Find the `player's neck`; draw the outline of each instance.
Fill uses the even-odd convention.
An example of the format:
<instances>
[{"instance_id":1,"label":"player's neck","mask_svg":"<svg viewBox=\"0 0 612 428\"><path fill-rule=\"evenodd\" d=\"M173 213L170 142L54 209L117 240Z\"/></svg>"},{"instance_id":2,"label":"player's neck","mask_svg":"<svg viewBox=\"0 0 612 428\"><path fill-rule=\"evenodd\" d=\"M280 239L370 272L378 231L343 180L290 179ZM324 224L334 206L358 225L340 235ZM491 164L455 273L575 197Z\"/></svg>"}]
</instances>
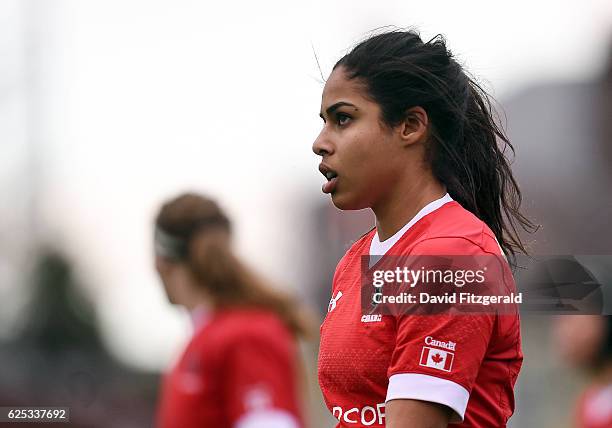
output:
<instances>
[{"instance_id":1,"label":"player's neck","mask_svg":"<svg viewBox=\"0 0 612 428\"><path fill-rule=\"evenodd\" d=\"M408 180L405 185L398 184L390 195L383 201L372 207L376 217L376 227L380 241L384 241L392 236L411 220L421 209L431 202L444 196L447 192L444 185L432 177L431 179L425 178L419 181L412 180Z\"/></svg>"}]
</instances>

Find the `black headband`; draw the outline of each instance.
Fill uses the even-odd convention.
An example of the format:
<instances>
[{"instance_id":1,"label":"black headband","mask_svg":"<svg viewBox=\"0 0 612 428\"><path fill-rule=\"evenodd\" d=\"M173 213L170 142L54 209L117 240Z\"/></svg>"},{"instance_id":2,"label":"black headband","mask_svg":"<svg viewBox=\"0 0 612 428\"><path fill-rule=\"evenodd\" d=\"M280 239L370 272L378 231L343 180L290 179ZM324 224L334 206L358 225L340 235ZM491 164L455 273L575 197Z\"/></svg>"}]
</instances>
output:
<instances>
[{"instance_id":1,"label":"black headband","mask_svg":"<svg viewBox=\"0 0 612 428\"><path fill-rule=\"evenodd\" d=\"M202 220L195 225L187 238L177 236L168 232L156 225L154 235L154 244L155 254L173 260L184 260L188 257L190 239L198 232L205 228L216 226L229 231L230 227L229 220L223 216Z\"/></svg>"},{"instance_id":2,"label":"black headband","mask_svg":"<svg viewBox=\"0 0 612 428\"><path fill-rule=\"evenodd\" d=\"M154 246L155 254L168 259L177 260L181 260L186 258L188 251L188 242L184 239L170 234L161 229L159 226L156 226L154 236Z\"/></svg>"}]
</instances>

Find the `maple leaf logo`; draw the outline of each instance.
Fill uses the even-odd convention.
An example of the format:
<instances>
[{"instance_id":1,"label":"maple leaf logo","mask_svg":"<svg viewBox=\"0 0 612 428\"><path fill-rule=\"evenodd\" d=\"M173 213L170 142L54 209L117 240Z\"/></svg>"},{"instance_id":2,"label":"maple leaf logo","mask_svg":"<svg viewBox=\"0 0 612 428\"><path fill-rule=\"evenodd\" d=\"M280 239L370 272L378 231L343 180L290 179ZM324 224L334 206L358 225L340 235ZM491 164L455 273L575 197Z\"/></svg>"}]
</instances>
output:
<instances>
[{"instance_id":1,"label":"maple leaf logo","mask_svg":"<svg viewBox=\"0 0 612 428\"><path fill-rule=\"evenodd\" d=\"M452 352L448 352L428 347L423 347L420 360L419 365L432 368L437 370L441 370L446 372L450 372L451 370L454 358L454 354Z\"/></svg>"},{"instance_id":2,"label":"maple leaf logo","mask_svg":"<svg viewBox=\"0 0 612 428\"><path fill-rule=\"evenodd\" d=\"M444 359L440 354L436 353L431 358L433 362L437 364L441 363Z\"/></svg>"}]
</instances>

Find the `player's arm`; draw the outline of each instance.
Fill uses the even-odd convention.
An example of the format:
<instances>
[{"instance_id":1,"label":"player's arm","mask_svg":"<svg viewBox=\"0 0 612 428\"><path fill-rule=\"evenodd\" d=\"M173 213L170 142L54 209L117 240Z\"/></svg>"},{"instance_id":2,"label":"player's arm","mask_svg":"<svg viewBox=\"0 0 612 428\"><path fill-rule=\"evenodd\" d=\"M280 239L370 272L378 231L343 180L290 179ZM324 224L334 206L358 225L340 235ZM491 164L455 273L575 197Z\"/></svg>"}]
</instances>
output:
<instances>
[{"instance_id":1,"label":"player's arm","mask_svg":"<svg viewBox=\"0 0 612 428\"><path fill-rule=\"evenodd\" d=\"M388 371L389 381L387 392L385 411L388 427L445 427L450 423L463 422L471 392L488 346L495 322L495 315L487 313L464 314L460 316L447 313L426 315L399 315L396 320L397 324L396 344ZM482 250L470 242L459 238L445 238L420 244L413 254L425 256L454 255L480 255ZM447 348L428 344L428 338L445 342L453 345Z\"/></svg>"},{"instance_id":2,"label":"player's arm","mask_svg":"<svg viewBox=\"0 0 612 428\"><path fill-rule=\"evenodd\" d=\"M385 408L386 428L402 428L406 427L417 428L447 428L452 412L450 408L436 403L406 399L395 399L387 402Z\"/></svg>"},{"instance_id":3,"label":"player's arm","mask_svg":"<svg viewBox=\"0 0 612 428\"><path fill-rule=\"evenodd\" d=\"M297 402L294 379L294 362L288 346L284 346L268 334L259 333L243 335L233 344L232 349L226 354L224 381L226 410L232 423L232 428L299 428L301 425L292 409Z\"/></svg>"}]
</instances>

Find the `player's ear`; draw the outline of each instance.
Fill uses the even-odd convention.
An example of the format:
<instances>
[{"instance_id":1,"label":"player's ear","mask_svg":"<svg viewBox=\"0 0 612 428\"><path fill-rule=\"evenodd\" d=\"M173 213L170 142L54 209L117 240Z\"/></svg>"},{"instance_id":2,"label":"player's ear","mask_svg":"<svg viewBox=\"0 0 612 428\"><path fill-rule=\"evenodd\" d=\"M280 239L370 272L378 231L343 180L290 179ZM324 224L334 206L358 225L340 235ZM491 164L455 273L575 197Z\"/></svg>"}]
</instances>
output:
<instances>
[{"instance_id":1,"label":"player's ear","mask_svg":"<svg viewBox=\"0 0 612 428\"><path fill-rule=\"evenodd\" d=\"M428 128L428 116L426 111L420 106L416 106L408 109L404 116L404 120L399 124L397 129L403 146L409 146L419 142L424 142L427 136Z\"/></svg>"}]
</instances>

